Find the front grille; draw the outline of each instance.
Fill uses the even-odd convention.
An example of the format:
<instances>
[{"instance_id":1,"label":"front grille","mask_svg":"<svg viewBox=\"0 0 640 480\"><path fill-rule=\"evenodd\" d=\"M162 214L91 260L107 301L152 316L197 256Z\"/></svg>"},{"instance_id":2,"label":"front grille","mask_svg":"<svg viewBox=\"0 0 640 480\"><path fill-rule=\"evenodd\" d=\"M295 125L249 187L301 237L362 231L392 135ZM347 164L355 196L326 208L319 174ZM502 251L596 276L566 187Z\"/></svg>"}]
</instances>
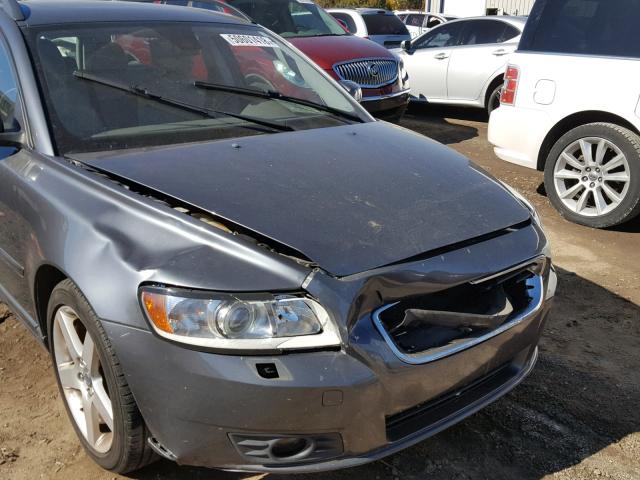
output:
<instances>
[{"instance_id":1,"label":"front grille","mask_svg":"<svg viewBox=\"0 0 640 480\"><path fill-rule=\"evenodd\" d=\"M380 59L367 59L350 62L347 62L334 65L334 70L340 79L353 81L363 88L378 88L395 82L398 76L398 66L396 60Z\"/></svg>"},{"instance_id":2,"label":"front grille","mask_svg":"<svg viewBox=\"0 0 640 480\"><path fill-rule=\"evenodd\" d=\"M543 297L543 287L542 278L548 265L543 257L491 277L467 283L445 290L404 299L394 304L383 307L373 314L374 323L395 354L405 362L417 364L435 361L475 346L515 326L535 314L541 308Z\"/></svg>"}]
</instances>

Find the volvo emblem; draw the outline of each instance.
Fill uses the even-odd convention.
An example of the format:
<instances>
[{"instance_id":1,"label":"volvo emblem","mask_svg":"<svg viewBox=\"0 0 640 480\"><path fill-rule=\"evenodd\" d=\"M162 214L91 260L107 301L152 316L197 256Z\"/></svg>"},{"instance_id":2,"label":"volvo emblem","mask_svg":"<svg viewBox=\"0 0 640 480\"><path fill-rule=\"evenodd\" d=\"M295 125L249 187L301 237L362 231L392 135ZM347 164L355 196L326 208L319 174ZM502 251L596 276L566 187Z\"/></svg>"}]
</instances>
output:
<instances>
[{"instance_id":1,"label":"volvo emblem","mask_svg":"<svg viewBox=\"0 0 640 480\"><path fill-rule=\"evenodd\" d=\"M370 76L372 77L376 77L380 74L379 73L378 65L374 63L369 63L368 66L368 71Z\"/></svg>"}]
</instances>

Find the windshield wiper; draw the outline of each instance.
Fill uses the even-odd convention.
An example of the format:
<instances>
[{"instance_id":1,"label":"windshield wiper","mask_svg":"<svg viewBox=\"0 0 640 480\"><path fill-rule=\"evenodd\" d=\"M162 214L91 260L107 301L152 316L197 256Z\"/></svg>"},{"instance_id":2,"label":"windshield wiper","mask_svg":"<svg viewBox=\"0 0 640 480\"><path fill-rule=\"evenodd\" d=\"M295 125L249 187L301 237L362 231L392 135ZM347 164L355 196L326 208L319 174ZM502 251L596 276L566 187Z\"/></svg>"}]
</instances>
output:
<instances>
[{"instance_id":1,"label":"windshield wiper","mask_svg":"<svg viewBox=\"0 0 640 480\"><path fill-rule=\"evenodd\" d=\"M207 118L219 118L220 115L234 118L266 127L278 131L295 131L292 127L285 125L239 114L223 111L213 110L197 106L177 100L165 97L154 93L142 87L123 84L81 71L74 71L74 77L118 90L137 96L193 113L199 114Z\"/></svg>"},{"instance_id":2,"label":"windshield wiper","mask_svg":"<svg viewBox=\"0 0 640 480\"><path fill-rule=\"evenodd\" d=\"M193 85L197 88L234 93L261 98L282 100L291 103L302 105L322 111L360 123L364 123L364 120L358 116L326 105L303 99L284 95L276 91L252 89L219 84L215 84L201 81L195 81Z\"/></svg>"}]
</instances>

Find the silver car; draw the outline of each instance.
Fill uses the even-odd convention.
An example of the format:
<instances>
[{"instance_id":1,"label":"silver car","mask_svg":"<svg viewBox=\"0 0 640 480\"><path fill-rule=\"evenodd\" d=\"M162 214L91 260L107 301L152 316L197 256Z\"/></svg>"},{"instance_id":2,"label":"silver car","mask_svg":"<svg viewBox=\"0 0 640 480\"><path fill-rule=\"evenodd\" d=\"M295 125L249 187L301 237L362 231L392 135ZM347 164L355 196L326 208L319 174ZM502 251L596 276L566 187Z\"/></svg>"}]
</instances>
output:
<instances>
[{"instance_id":1,"label":"silver car","mask_svg":"<svg viewBox=\"0 0 640 480\"><path fill-rule=\"evenodd\" d=\"M549 246L535 209L521 196L454 151L416 133L375 120L342 87L279 36L259 25L214 11L161 4L86 0L3 0L0 11L0 297L49 352L60 395L74 429L88 456L106 470L129 473L161 457L183 464L239 471L288 473L316 472L364 464L407 448L468 417L514 388L532 371L538 355L538 344L556 288Z\"/></svg>"},{"instance_id":2,"label":"silver car","mask_svg":"<svg viewBox=\"0 0 640 480\"><path fill-rule=\"evenodd\" d=\"M370 8L359 8L355 9L332 9L326 10L332 15L351 33L359 37L367 38L388 48L398 48L403 41L410 40L411 36L404 23L392 12L387 10Z\"/></svg>"},{"instance_id":3,"label":"silver car","mask_svg":"<svg viewBox=\"0 0 640 480\"><path fill-rule=\"evenodd\" d=\"M412 82L412 99L432 103L450 104L485 108L489 114L500 105L500 94L504 80L503 76L509 55L516 50L526 21L525 17L501 17L481 17L455 20L439 26L410 42L405 43L397 52L403 60Z\"/></svg>"}]
</instances>

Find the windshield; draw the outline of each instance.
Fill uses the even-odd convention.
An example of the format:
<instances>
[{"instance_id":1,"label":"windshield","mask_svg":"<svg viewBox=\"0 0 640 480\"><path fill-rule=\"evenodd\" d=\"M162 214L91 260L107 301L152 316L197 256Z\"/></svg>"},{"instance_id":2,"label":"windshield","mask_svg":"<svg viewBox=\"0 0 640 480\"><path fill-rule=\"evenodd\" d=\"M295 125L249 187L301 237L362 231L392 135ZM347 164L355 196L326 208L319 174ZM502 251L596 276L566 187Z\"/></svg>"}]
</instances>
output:
<instances>
[{"instance_id":1,"label":"windshield","mask_svg":"<svg viewBox=\"0 0 640 480\"><path fill-rule=\"evenodd\" d=\"M342 26L329 14L309 0L226 0L227 3L244 12L259 24L286 38L297 37L330 36L349 35Z\"/></svg>"},{"instance_id":2,"label":"windshield","mask_svg":"<svg viewBox=\"0 0 640 480\"><path fill-rule=\"evenodd\" d=\"M30 32L29 41L42 89L57 150L62 154L107 150L147 147L334 126L370 120L359 105L314 66L289 48L285 43L258 26L178 22L145 24L125 22L70 25Z\"/></svg>"}]
</instances>

